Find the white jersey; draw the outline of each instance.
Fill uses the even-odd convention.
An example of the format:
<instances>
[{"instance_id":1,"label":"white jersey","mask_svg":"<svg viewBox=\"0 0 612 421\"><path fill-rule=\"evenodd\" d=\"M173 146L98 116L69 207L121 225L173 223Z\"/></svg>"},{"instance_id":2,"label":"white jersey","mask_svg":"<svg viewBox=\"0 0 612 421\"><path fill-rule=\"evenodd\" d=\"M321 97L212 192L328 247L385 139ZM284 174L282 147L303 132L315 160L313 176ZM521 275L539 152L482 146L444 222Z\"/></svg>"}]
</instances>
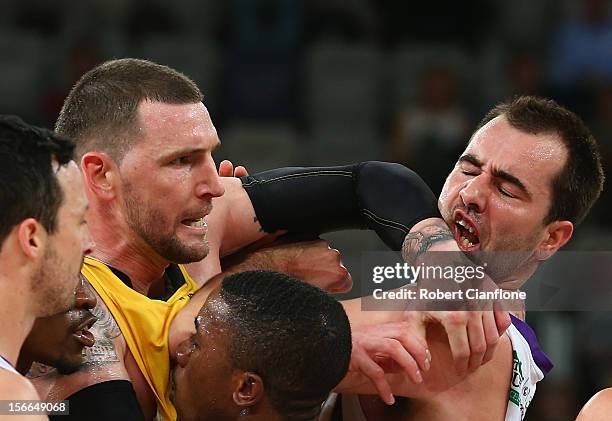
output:
<instances>
[{"instance_id":1,"label":"white jersey","mask_svg":"<svg viewBox=\"0 0 612 421\"><path fill-rule=\"evenodd\" d=\"M541 381L544 377L553 367L552 363L548 358L540 349L534 332L525 322L511 315L512 323L506 332L510 339L512 344L513 366L508 405L505 420L508 421L520 421L524 419L526 411L535 394L537 382Z\"/></svg>"},{"instance_id":2,"label":"white jersey","mask_svg":"<svg viewBox=\"0 0 612 421\"><path fill-rule=\"evenodd\" d=\"M525 322L511 315L512 323L506 332L511 341L513 360L513 370L509 393L509 399L506 413L505 421L520 421L524 419L527 408L535 395L536 385L552 368L552 364L548 358L540 349L534 332ZM341 401L341 412L343 421L368 421L362 409L357 395L343 394ZM317 421L332 421L338 394L332 393L323 405L322 409Z\"/></svg>"},{"instance_id":3,"label":"white jersey","mask_svg":"<svg viewBox=\"0 0 612 421\"><path fill-rule=\"evenodd\" d=\"M19 374L16 370L5 358L0 356L0 368L3 369L7 370L16 374Z\"/></svg>"}]
</instances>

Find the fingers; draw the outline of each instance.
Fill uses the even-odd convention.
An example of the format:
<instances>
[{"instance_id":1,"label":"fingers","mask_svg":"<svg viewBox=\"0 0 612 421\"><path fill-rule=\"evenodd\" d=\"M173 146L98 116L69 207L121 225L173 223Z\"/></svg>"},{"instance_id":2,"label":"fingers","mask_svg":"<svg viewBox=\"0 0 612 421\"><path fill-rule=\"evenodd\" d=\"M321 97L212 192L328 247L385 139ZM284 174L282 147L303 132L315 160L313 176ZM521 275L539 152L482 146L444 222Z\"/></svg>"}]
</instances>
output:
<instances>
[{"instance_id":1,"label":"fingers","mask_svg":"<svg viewBox=\"0 0 612 421\"><path fill-rule=\"evenodd\" d=\"M470 350L470 354L468 366L468 371L473 371L482 365L484 356L487 349L486 340L484 329L484 315L486 312L475 311L471 312L468 312L468 324L467 328Z\"/></svg>"},{"instance_id":2,"label":"fingers","mask_svg":"<svg viewBox=\"0 0 612 421\"><path fill-rule=\"evenodd\" d=\"M510 313L506 311L500 310L495 310L494 313L497 329L500 337L507 329L511 323Z\"/></svg>"},{"instance_id":3,"label":"fingers","mask_svg":"<svg viewBox=\"0 0 612 421\"><path fill-rule=\"evenodd\" d=\"M483 323L485 338L487 349L483 357L482 363L484 364L488 362L492 359L499 340L500 335L498 329L494 312L490 311L485 311L483 314Z\"/></svg>"},{"instance_id":4,"label":"fingers","mask_svg":"<svg viewBox=\"0 0 612 421\"><path fill-rule=\"evenodd\" d=\"M373 343L367 339L362 342L363 347L369 355L375 354L384 358L390 359L405 372L406 375L416 384L422 383L423 379L420 369L412 355L407 350L402 343L395 339L389 338L384 338L382 339L378 339ZM425 360L425 351L420 359ZM426 366L424 362L422 366Z\"/></svg>"},{"instance_id":5,"label":"fingers","mask_svg":"<svg viewBox=\"0 0 612 421\"><path fill-rule=\"evenodd\" d=\"M424 338L415 333L414 326L407 322L403 321L370 326L353 332L353 350L351 362L351 366L360 371L372 381L381 397L388 404L392 404L394 400L389 383L385 377L385 372L403 372L409 380L416 384L423 383L423 373L429 370L431 366L431 354L428 349ZM422 320L422 318L415 317L414 319Z\"/></svg>"},{"instance_id":6,"label":"fingers","mask_svg":"<svg viewBox=\"0 0 612 421\"><path fill-rule=\"evenodd\" d=\"M442 323L448 337L451 352L455 364L455 368L458 374L462 375L467 372L470 358L470 347L468 334L466 326L467 322L467 312L457 311L447 313L446 317L443 318Z\"/></svg>"},{"instance_id":7,"label":"fingers","mask_svg":"<svg viewBox=\"0 0 612 421\"><path fill-rule=\"evenodd\" d=\"M224 177L232 177L234 174L234 170L232 162L228 160L223 160L219 165L219 176Z\"/></svg>"},{"instance_id":8,"label":"fingers","mask_svg":"<svg viewBox=\"0 0 612 421\"><path fill-rule=\"evenodd\" d=\"M234 171L234 176L237 177L241 177L249 175L249 174L245 167L243 166L237 166Z\"/></svg>"},{"instance_id":9,"label":"fingers","mask_svg":"<svg viewBox=\"0 0 612 421\"><path fill-rule=\"evenodd\" d=\"M238 166L234 169L233 163L228 160L223 160L219 165L219 176L224 177L238 177L247 176L248 172L244 166Z\"/></svg>"},{"instance_id":10,"label":"fingers","mask_svg":"<svg viewBox=\"0 0 612 421\"><path fill-rule=\"evenodd\" d=\"M395 402L390 386L385 377L384 370L369 357L366 353L362 352L356 353L354 351L353 356L354 362L357 369L371 380L375 386L381 398L386 404L391 405Z\"/></svg>"}]
</instances>

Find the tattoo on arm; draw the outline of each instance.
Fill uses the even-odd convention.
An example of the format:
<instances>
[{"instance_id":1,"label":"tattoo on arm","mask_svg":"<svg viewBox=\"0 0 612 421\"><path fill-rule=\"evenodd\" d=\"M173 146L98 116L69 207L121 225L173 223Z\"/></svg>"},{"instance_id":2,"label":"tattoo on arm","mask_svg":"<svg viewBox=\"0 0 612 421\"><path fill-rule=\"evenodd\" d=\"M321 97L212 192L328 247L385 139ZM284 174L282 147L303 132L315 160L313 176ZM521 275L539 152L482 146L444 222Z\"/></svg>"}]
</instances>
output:
<instances>
[{"instance_id":1,"label":"tattoo on arm","mask_svg":"<svg viewBox=\"0 0 612 421\"><path fill-rule=\"evenodd\" d=\"M454 239L448 227L442 222L426 227L421 231L410 233L405 237L402 247L402 256L406 262L414 262L431 248L436 243L448 241Z\"/></svg>"},{"instance_id":2,"label":"tattoo on arm","mask_svg":"<svg viewBox=\"0 0 612 421\"><path fill-rule=\"evenodd\" d=\"M96 294L98 299L96 307L91 312L99 319L93 326L91 330L95 338L95 344L90 348L84 348L85 363L83 369L92 364L99 365L109 363L115 363L120 361L115 348L113 340L121 335L120 329L111 313L100 297Z\"/></svg>"},{"instance_id":3,"label":"tattoo on arm","mask_svg":"<svg viewBox=\"0 0 612 421\"><path fill-rule=\"evenodd\" d=\"M122 334L114 318L111 313L103 302L101 298L96 294L98 299L96 307L92 310L92 314L98 318L92 329L94 329L106 338L113 339Z\"/></svg>"}]
</instances>

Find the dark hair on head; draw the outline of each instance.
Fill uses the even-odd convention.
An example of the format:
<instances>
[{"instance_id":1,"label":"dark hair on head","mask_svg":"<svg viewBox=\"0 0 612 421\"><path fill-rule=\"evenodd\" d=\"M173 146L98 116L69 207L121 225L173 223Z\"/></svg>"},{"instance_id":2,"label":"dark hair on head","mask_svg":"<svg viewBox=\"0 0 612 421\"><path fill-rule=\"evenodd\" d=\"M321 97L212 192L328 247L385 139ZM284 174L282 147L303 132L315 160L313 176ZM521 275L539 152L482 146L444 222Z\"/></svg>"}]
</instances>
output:
<instances>
[{"instance_id":1,"label":"dark hair on head","mask_svg":"<svg viewBox=\"0 0 612 421\"><path fill-rule=\"evenodd\" d=\"M136 135L137 124L137 107L144 100L156 101L171 104L186 104L202 102L203 96L196 84L185 75L171 68L141 59L126 58L106 62L94 68L82 76L73 87L65 101L55 126L56 132L75 140L77 144L77 156L79 160L86 152L95 150L107 153L117 162L121 162L124 155L129 149Z\"/></svg>"},{"instance_id":2,"label":"dark hair on head","mask_svg":"<svg viewBox=\"0 0 612 421\"><path fill-rule=\"evenodd\" d=\"M230 334L230 358L234 368L251 371L261 376L272 404L285 419L291 419L291 414L298 414L307 408L319 405L346 374L350 359L352 343L349 322L342 305L324 291L281 273L266 271L252 271L239 273L226 277L221 284L219 295L228 307L227 329Z\"/></svg>"},{"instance_id":3,"label":"dark hair on head","mask_svg":"<svg viewBox=\"0 0 612 421\"><path fill-rule=\"evenodd\" d=\"M478 126L477 130L498 116L503 115L512 127L526 133L537 135L555 133L566 148L568 157L562 169L554 178L552 184L552 202L549 212L544 221L545 224L558 220L567 220L578 225L586 216L592 206L601 194L605 178L602 166L600 153L594 137L581 118L552 100L530 96L520 96L496 106L488 112Z\"/></svg>"},{"instance_id":4,"label":"dark hair on head","mask_svg":"<svg viewBox=\"0 0 612 421\"><path fill-rule=\"evenodd\" d=\"M54 173L53 160L62 166L73 158L74 144L48 130L27 124L17 117L0 115L0 178L2 182L0 188L0 244L3 244L13 227L28 218L36 218L50 234L56 230L57 212L63 200L63 191Z\"/></svg>"}]
</instances>

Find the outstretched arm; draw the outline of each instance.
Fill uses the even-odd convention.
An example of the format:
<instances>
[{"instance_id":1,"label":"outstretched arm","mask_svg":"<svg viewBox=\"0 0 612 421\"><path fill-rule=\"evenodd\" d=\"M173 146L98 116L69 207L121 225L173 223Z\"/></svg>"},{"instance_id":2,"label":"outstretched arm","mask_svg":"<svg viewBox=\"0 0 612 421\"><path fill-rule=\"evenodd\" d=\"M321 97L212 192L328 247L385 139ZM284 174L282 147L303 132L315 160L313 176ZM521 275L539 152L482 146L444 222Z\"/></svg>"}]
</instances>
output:
<instances>
[{"instance_id":1,"label":"outstretched arm","mask_svg":"<svg viewBox=\"0 0 612 421\"><path fill-rule=\"evenodd\" d=\"M207 217L210 252L207 258L188 267L191 275L201 284L220 271L219 258L278 231L307 235L313 238L321 233L346 229L373 229L392 250L400 250L405 237L416 223L428 218L438 216L437 201L430 189L416 173L399 164L372 161L352 165L335 167L283 168L236 179L232 177L222 178L226 192L224 196L213 200L213 210Z\"/></svg>"}]
</instances>

